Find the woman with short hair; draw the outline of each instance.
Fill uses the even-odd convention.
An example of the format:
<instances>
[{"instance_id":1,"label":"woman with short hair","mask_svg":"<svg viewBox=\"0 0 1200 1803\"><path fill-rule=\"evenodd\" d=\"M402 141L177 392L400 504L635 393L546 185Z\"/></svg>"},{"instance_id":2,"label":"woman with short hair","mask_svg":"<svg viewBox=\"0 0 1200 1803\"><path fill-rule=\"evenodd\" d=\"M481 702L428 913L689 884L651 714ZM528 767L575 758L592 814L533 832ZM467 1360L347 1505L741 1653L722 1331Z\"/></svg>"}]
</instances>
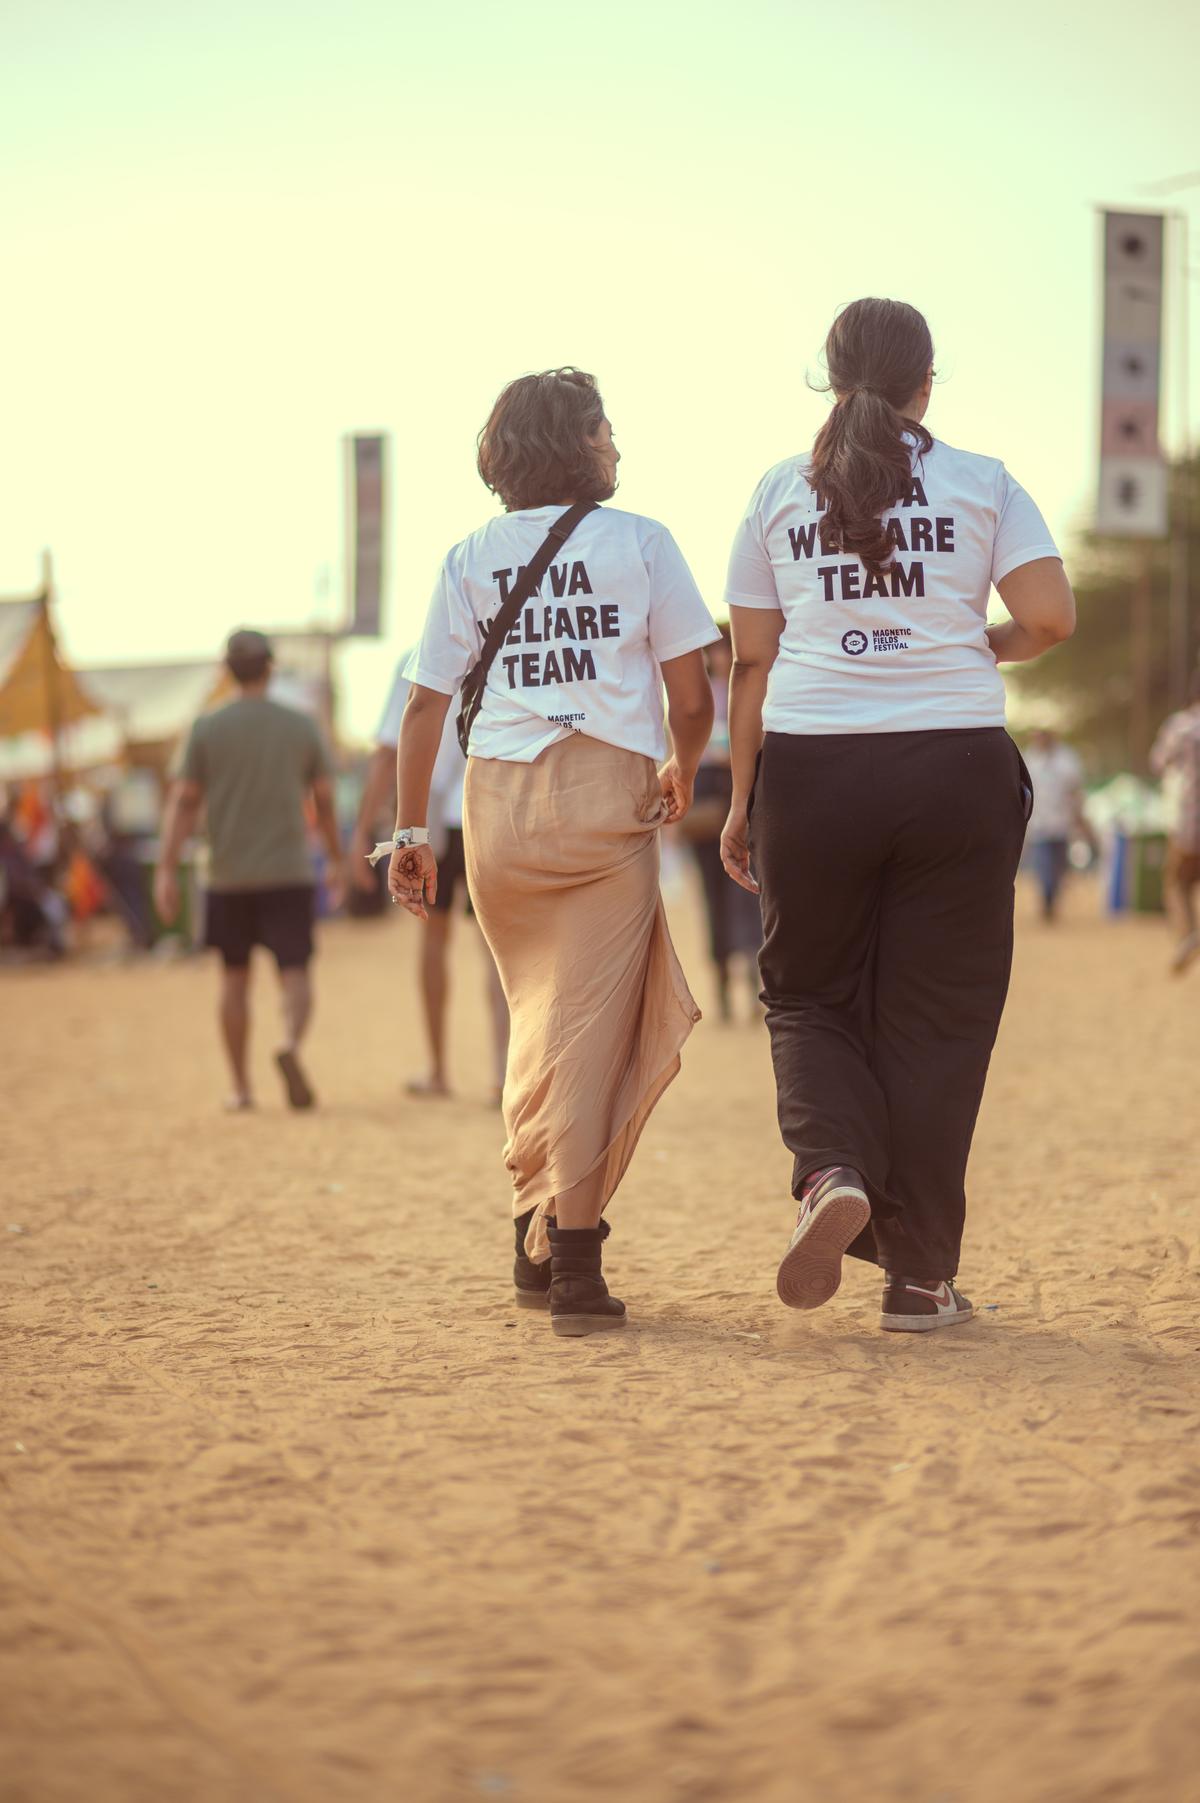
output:
<instances>
[{"instance_id":1,"label":"woman with short hair","mask_svg":"<svg viewBox=\"0 0 1200 1803\"><path fill-rule=\"evenodd\" d=\"M699 1016L670 941L658 886L660 826L684 818L713 717L702 652L717 632L672 534L654 520L599 505L615 493L618 454L594 377L568 367L520 378L504 388L479 438L478 472L506 509L453 548L444 561L418 648L405 671L413 683L399 743L398 816L388 884L393 898L422 920L436 895L437 867L425 830L430 781L449 700L488 650L495 651L470 729L464 820L468 880L478 918L499 970L513 1022L503 1103L517 1240L514 1280L518 1305L549 1306L553 1331L574 1336L623 1324L625 1305L609 1295L601 1272L602 1218L655 1103L678 1072L682 1046ZM666 756L663 684L673 750Z\"/></svg>"},{"instance_id":2,"label":"woman with short hair","mask_svg":"<svg viewBox=\"0 0 1200 1803\"><path fill-rule=\"evenodd\" d=\"M965 1209L964 1170L1010 975L1014 884L1032 797L1026 769L1005 728L1005 690L996 665L1033 658L1074 631L1075 605L1057 550L1034 503L998 460L951 448L923 426L934 376L932 339L923 316L903 303L868 298L845 308L825 343L834 406L810 453L781 462L760 481L733 543L727 591L734 643L730 720L734 797L721 848L727 872L745 888L761 887L764 933L761 967L784 1141L793 1155L798 1218L776 1282L785 1304L814 1309L836 1292L846 1251L884 1267L883 1329L921 1332L969 1320L973 1306L955 1287ZM1012 617L1002 625L985 624L992 583Z\"/></svg>"}]
</instances>

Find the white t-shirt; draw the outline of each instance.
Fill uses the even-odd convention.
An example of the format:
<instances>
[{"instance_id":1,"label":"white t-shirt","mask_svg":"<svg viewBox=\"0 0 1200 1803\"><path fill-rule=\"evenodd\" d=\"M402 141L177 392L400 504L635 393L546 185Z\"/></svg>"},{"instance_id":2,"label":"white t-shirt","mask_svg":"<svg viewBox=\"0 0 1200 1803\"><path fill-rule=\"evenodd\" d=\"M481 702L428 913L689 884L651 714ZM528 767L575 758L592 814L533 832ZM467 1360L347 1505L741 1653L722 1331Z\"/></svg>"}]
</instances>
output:
<instances>
[{"instance_id":1,"label":"white t-shirt","mask_svg":"<svg viewBox=\"0 0 1200 1803\"><path fill-rule=\"evenodd\" d=\"M537 598L527 603L493 664L471 738L472 756L531 763L545 748L575 731L660 761L666 751L661 664L713 642L719 636L681 552L665 526L642 516L603 506L585 516L550 565ZM552 505L513 512L491 520L449 551L433 593L422 638L404 670L411 682L452 694L479 657L486 626L564 508Z\"/></svg>"},{"instance_id":2,"label":"white t-shirt","mask_svg":"<svg viewBox=\"0 0 1200 1803\"><path fill-rule=\"evenodd\" d=\"M911 491L884 515L896 548L882 578L872 578L859 558L820 552L820 500L805 478L806 460L790 458L771 469L756 488L732 546L726 594L729 606L783 610L785 623L762 714L766 730L799 735L1004 726L1006 692L984 632L990 587L1025 562L1060 555L1036 506L998 460L958 450L937 440L922 459L915 450Z\"/></svg>"},{"instance_id":3,"label":"white t-shirt","mask_svg":"<svg viewBox=\"0 0 1200 1803\"><path fill-rule=\"evenodd\" d=\"M434 767L430 793L431 805L446 828L461 828L463 820L463 788L467 764L457 739L458 704L455 696L447 715ZM394 749L398 744L405 705L412 685L404 674L404 669L415 648L411 648L401 656L376 734L377 745Z\"/></svg>"},{"instance_id":4,"label":"white t-shirt","mask_svg":"<svg viewBox=\"0 0 1200 1803\"><path fill-rule=\"evenodd\" d=\"M1025 749L1024 756L1034 789L1034 805L1027 836L1031 841L1070 840L1074 831L1077 815L1077 797L1083 781L1082 765L1076 753L1066 744L1056 743L1046 750L1030 745Z\"/></svg>"}]
</instances>

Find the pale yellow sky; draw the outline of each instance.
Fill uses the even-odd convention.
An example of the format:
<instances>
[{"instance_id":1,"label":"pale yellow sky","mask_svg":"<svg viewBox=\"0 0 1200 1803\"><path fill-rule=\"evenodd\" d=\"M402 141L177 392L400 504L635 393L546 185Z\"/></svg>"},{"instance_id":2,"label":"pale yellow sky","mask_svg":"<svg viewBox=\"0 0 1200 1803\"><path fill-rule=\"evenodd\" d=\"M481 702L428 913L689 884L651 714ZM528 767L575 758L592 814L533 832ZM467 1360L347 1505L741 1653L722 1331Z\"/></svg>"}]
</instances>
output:
<instances>
[{"instance_id":1,"label":"pale yellow sky","mask_svg":"<svg viewBox=\"0 0 1200 1803\"><path fill-rule=\"evenodd\" d=\"M276 627L312 619L323 568L333 576L327 612L342 600L341 435L378 427L393 434L391 563L385 644L358 644L344 659L348 727L368 732L397 647L416 632L440 556L493 506L473 471L474 437L498 388L520 371L570 361L597 372L624 456L619 504L666 520L715 605L737 514L765 466L808 443L826 404L803 385L837 305L866 292L905 297L928 314L943 376L928 422L943 439L1004 458L1066 542L1093 505L1099 204L1154 205L1140 185L1200 167L1193 85L1200 35L1192 9L1156 0L1139 7L1018 1L997 13L937 0L923 7L623 0L587 11L527 1L420 6L256 0L184 8L143 0L9 0L0 18L6 96L0 122L8 363L0 428L0 593L34 586L42 546L53 548L68 652L94 662L208 653L238 620Z\"/></svg>"}]
</instances>

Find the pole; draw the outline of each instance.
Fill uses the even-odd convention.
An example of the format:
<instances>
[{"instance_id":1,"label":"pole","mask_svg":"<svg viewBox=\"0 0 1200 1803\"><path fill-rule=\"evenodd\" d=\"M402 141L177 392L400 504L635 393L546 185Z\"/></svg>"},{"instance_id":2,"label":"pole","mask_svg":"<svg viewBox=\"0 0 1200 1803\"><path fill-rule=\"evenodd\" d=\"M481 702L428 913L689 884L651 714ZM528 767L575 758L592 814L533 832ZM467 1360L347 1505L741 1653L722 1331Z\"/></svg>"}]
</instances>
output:
<instances>
[{"instance_id":1,"label":"pole","mask_svg":"<svg viewBox=\"0 0 1200 1803\"><path fill-rule=\"evenodd\" d=\"M1140 776L1147 774L1151 729L1153 553L1153 541L1143 540L1139 545L1131 600L1130 639L1131 701L1129 736L1129 759L1131 771Z\"/></svg>"},{"instance_id":2,"label":"pole","mask_svg":"<svg viewBox=\"0 0 1200 1803\"><path fill-rule=\"evenodd\" d=\"M1191 655L1189 608L1190 493L1192 477L1190 461L1191 442L1189 376L1189 246L1188 217L1183 211L1174 214L1179 318L1176 335L1176 377L1178 417L1178 446L1175 469L1171 527L1169 618L1169 694L1173 710L1187 705L1190 679Z\"/></svg>"},{"instance_id":3,"label":"pole","mask_svg":"<svg viewBox=\"0 0 1200 1803\"><path fill-rule=\"evenodd\" d=\"M338 634L328 617L331 580L329 564L323 564L318 568L314 581L314 591L317 627L321 658L321 723L328 743L332 748L334 737L335 695L334 664L334 647Z\"/></svg>"},{"instance_id":4,"label":"pole","mask_svg":"<svg viewBox=\"0 0 1200 1803\"><path fill-rule=\"evenodd\" d=\"M60 735L61 731L61 712L57 664L50 613L53 585L52 559L49 551L44 551L42 559L42 583L39 597L43 635L43 683L51 751L51 784L56 816L61 816L63 788Z\"/></svg>"}]
</instances>

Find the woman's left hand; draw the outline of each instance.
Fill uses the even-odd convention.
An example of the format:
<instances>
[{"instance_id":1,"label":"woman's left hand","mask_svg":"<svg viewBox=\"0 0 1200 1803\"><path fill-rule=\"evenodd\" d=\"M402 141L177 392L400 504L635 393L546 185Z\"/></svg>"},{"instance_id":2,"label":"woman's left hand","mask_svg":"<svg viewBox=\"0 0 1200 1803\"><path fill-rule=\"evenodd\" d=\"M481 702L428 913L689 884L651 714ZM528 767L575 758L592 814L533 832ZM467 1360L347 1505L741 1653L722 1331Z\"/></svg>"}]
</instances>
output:
<instances>
[{"instance_id":1,"label":"woman's left hand","mask_svg":"<svg viewBox=\"0 0 1200 1803\"><path fill-rule=\"evenodd\" d=\"M721 836L720 847L721 861L726 874L740 886L756 896L760 887L751 874L748 839L747 808L735 804L731 809Z\"/></svg>"},{"instance_id":2,"label":"woman's left hand","mask_svg":"<svg viewBox=\"0 0 1200 1803\"><path fill-rule=\"evenodd\" d=\"M684 818L692 805L694 780L686 778L676 758L670 758L662 767L658 773L665 813L663 824L676 825Z\"/></svg>"},{"instance_id":3,"label":"woman's left hand","mask_svg":"<svg viewBox=\"0 0 1200 1803\"><path fill-rule=\"evenodd\" d=\"M397 847L391 854L388 875L388 888L393 901L401 905L417 918L425 921L428 917L426 903L432 906L437 897L437 861L429 844Z\"/></svg>"}]
</instances>

